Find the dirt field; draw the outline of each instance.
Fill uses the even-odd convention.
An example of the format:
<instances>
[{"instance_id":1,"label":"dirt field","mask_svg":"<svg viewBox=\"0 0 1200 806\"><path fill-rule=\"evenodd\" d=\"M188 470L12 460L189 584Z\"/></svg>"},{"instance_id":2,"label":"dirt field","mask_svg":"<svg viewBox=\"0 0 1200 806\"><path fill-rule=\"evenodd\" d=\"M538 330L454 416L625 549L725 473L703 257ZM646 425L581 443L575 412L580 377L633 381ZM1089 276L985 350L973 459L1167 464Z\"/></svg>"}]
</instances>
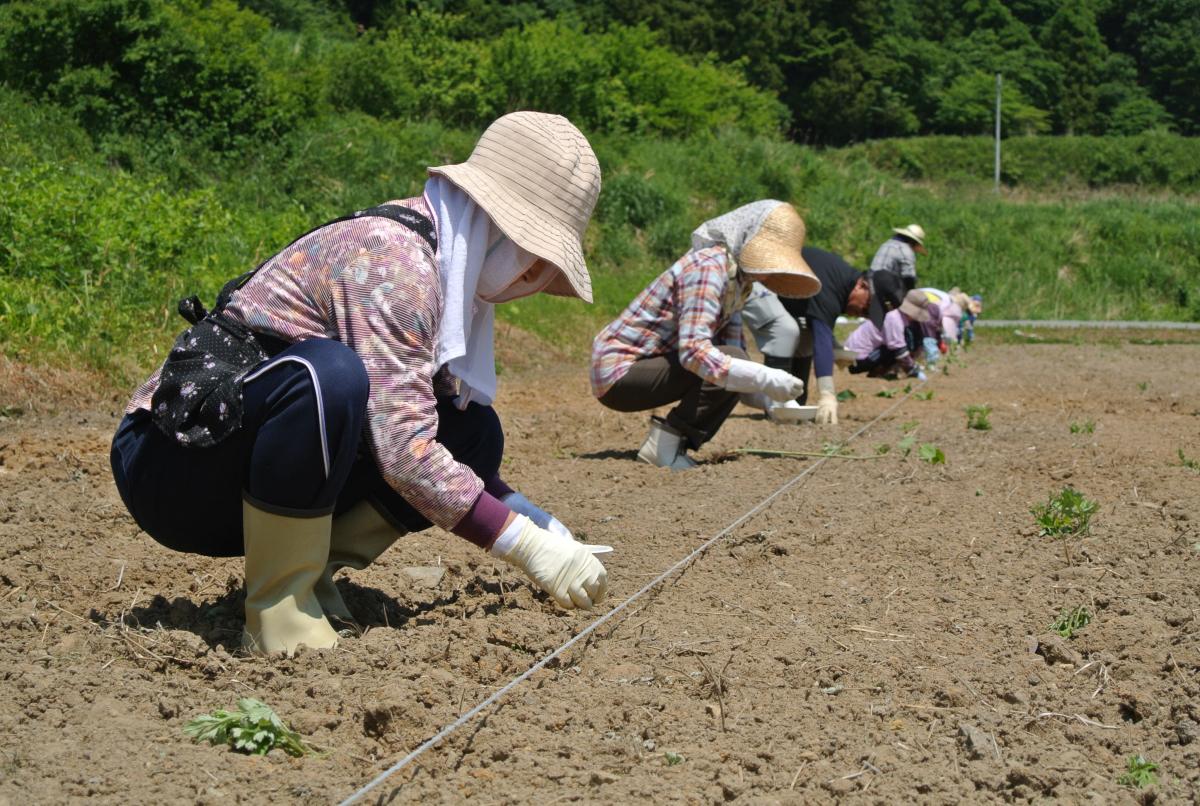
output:
<instances>
[{"instance_id":1,"label":"dirt field","mask_svg":"<svg viewBox=\"0 0 1200 806\"><path fill-rule=\"evenodd\" d=\"M980 801L1040 800L1189 802L1200 792L1200 482L1176 453L1200 459L1200 351L1194 346L984 346L931 382L932 400L909 399L848 446L855 455L875 456L877 444L893 446L882 459L831 459L670 582L510 695L503 704L388 781L367 802L655 802ZM172 554L136 530L112 488L106 451L122 400L79 411L43 402L66 399L73 383L7 368L0 441L0 803L337 802L586 625L593 616L559 612L517 575L453 536L434 531L406 537L375 566L341 579L342 593L369 630L334 650L272 660L241 656L241 563ZM647 418L610 413L591 400L579 369L537 367L502 376L508 480L589 540L612 544L610 608L799 473L812 459L721 456L742 446L811 451L851 434L895 402L874 393L903 384L840 377L856 393L838 427L777 427L740 408L692 473L673 474L633 462ZM181 729L190 718L249 695L265 701L325 752L317 758L249 757L188 741ZM1101 504L1089 536L1067 540L1039 536L1028 509L1070 484ZM1159 765L1159 785L1141 791L1117 784L1129 757L1140 754ZM1047 632L1060 610L1087 605L1095 619L1070 641ZM946 465L930 465L896 448L907 428L945 453ZM967 430L964 406L990 403L992 431ZM432 588L413 583L405 568L441 565L446 575ZM1069 423L1090 420L1095 433L1070 434Z\"/></svg>"}]
</instances>

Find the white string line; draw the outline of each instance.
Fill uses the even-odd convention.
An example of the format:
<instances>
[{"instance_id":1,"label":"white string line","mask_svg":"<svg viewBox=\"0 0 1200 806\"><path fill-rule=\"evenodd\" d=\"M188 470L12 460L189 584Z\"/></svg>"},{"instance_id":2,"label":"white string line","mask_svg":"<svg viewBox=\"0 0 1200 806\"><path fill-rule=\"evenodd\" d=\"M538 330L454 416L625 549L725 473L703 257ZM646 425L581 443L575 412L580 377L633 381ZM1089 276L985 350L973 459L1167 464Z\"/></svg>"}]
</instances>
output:
<instances>
[{"instance_id":1,"label":"white string line","mask_svg":"<svg viewBox=\"0 0 1200 806\"><path fill-rule=\"evenodd\" d=\"M785 483L774 492L611 610L598 618L563 644L451 723L443 728L364 786L343 800L338 806L347 806L355 802L493 704L525 680L624 610L632 603L703 554L714 544L751 518L760 513L781 495L834 456L824 456ZM841 444L848 444L909 399L916 387L925 384L921 382L892 405L845 439Z\"/></svg>"}]
</instances>

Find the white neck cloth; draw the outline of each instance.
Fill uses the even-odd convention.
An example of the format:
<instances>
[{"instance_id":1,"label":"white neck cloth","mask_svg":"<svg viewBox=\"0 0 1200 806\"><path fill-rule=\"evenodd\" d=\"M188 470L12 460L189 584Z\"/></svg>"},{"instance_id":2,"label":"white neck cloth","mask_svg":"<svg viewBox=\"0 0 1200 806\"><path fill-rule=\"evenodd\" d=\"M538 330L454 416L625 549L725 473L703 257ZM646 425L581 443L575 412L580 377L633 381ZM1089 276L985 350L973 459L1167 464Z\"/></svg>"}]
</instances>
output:
<instances>
[{"instance_id":1,"label":"white neck cloth","mask_svg":"<svg viewBox=\"0 0 1200 806\"><path fill-rule=\"evenodd\" d=\"M762 200L739 207L734 210L705 222L695 229L692 234L692 249L700 249L718 245L725 245L736 260L740 260L741 253L746 243L756 235L765 220L782 202L775 200Z\"/></svg>"},{"instance_id":2,"label":"white neck cloth","mask_svg":"<svg viewBox=\"0 0 1200 806\"><path fill-rule=\"evenodd\" d=\"M494 353L494 304L486 300L501 297L533 263L535 257L517 246L493 225L489 216L463 191L442 176L435 176L426 181L425 193L437 221L439 247L437 257L443 296L443 316L437 339L435 361L438 367L445 365L461 384L455 406L464 410L470 401L489 406L494 402L497 386ZM541 287L550 281L554 272L546 272Z\"/></svg>"}]
</instances>

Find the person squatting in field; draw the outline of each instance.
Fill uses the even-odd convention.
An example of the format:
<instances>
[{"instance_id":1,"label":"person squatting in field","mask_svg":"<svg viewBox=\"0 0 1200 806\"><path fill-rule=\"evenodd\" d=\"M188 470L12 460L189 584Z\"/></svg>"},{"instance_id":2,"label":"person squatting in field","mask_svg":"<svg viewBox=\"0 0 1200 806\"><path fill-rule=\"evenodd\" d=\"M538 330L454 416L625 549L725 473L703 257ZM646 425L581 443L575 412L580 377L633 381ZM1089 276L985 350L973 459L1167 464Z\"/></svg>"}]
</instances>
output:
<instances>
[{"instance_id":1,"label":"person squatting in field","mask_svg":"<svg viewBox=\"0 0 1200 806\"><path fill-rule=\"evenodd\" d=\"M714 436L737 403L740 393L760 393L778 401L793 399L803 391L803 382L782 368L768 367L747 359L739 316L755 280L780 296L808 297L820 291L820 283L801 255L806 225L791 204L765 199L746 205L702 224L692 234L692 248L639 294L619 317L603 329L594 339L591 362L592 391L602 405L620 412L644 411L676 402L666 418L652 417L649 434L637 453L639 460L680 471L697 463L685 453L698 448Z\"/></svg>"},{"instance_id":2,"label":"person squatting in field","mask_svg":"<svg viewBox=\"0 0 1200 806\"><path fill-rule=\"evenodd\" d=\"M819 423L838 423L838 405L833 376L835 362L851 361L852 353L838 349L833 335L838 315L868 316L881 327L886 313L899 306L904 294L899 277L891 272L866 273L854 268L839 255L806 245L801 254L821 282L820 292L807 299L781 298L757 283L742 313L743 322L755 339L766 366L789 371L807 385L811 367L815 365L818 405L815 420ZM768 401L766 411L771 420L795 423L801 405L807 402L808 388L798 398L780 402Z\"/></svg>"},{"instance_id":3,"label":"person squatting in field","mask_svg":"<svg viewBox=\"0 0 1200 806\"><path fill-rule=\"evenodd\" d=\"M518 111L490 124L466 162L431 168L422 195L388 204L395 218L371 211L315 229L266 261L220 310L225 334L247 328L269 358L233 378L233 391L187 432L162 428L203 394L204 369L220 364L217 352L201 357L201 370L168 399L154 399L172 359L137 390L115 435L110 459L121 498L141 528L168 548L207 556L245 556L246 592L244 646L253 652L294 652L298 646L333 648L339 637L327 617L351 622L353 618L331 578L338 567L364 568L404 534L437 524L518 567L563 608L589 607L606 597L605 568L562 524L506 485L498 474L505 440L493 403L497 384L493 354L493 305L542 292L591 301L591 285L580 242L600 191L600 168L588 141L567 119L555 115ZM184 343L198 339L206 318L184 334ZM228 415L240 407L240 422L229 426Z\"/></svg>"},{"instance_id":4,"label":"person squatting in field","mask_svg":"<svg viewBox=\"0 0 1200 806\"><path fill-rule=\"evenodd\" d=\"M909 376L924 381L927 377L915 360L913 353L923 350L924 329L920 327L931 320L930 303L925 294L914 289L907 293L899 307L885 314L881 325L869 318L863 321L846 340L845 347L855 353L857 360L848 368L851 373L868 373L870 377L884 377L901 370Z\"/></svg>"}]
</instances>

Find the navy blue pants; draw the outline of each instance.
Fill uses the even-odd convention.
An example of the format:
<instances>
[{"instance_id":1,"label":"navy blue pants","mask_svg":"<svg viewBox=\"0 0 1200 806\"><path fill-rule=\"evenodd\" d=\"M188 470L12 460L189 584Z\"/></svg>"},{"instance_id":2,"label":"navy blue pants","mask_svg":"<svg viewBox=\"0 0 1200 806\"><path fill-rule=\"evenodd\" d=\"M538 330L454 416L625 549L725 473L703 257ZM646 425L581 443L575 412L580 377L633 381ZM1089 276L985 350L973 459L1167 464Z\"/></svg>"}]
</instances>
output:
<instances>
[{"instance_id":1,"label":"navy blue pants","mask_svg":"<svg viewBox=\"0 0 1200 806\"><path fill-rule=\"evenodd\" d=\"M349 347L329 339L311 339L294 344L250 373L245 381L242 429L226 440L209 448L183 448L160 432L144 410L124 417L112 443L111 460L115 483L125 505L140 527L157 541L170 549L209 556L242 556L242 497L262 509L299 518L342 512L369 498L394 525L410 532L427 528L432 524L386 483L362 438L370 383L360 357ZM493 408L472 404L460 412L449 399L439 399L437 441L486 481L497 474L503 454L503 431Z\"/></svg>"}]
</instances>

